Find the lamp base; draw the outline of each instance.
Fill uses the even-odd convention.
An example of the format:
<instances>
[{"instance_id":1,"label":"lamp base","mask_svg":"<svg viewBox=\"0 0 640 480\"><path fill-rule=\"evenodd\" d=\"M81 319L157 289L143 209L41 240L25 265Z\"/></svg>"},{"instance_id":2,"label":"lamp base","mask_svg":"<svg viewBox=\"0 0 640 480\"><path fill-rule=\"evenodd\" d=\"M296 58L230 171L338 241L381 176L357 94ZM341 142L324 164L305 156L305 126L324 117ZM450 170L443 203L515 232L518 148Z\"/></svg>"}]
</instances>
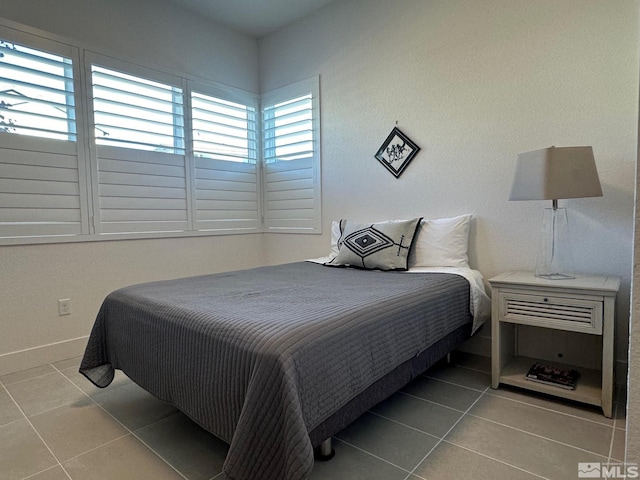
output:
<instances>
[{"instance_id":1,"label":"lamp base","mask_svg":"<svg viewBox=\"0 0 640 480\"><path fill-rule=\"evenodd\" d=\"M565 208L545 208L543 214L543 223L536 263L535 276L551 280L573 279L573 266L572 249L569 232L567 212Z\"/></svg>"}]
</instances>

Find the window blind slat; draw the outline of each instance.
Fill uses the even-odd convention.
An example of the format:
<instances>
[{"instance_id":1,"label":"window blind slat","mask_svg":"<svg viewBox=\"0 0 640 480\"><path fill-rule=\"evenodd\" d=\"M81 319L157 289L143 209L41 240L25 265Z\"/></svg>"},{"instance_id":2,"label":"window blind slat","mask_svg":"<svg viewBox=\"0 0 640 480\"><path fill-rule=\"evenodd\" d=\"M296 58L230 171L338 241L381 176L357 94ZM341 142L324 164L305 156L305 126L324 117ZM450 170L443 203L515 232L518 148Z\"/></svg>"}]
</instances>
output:
<instances>
[{"instance_id":1,"label":"window blind slat","mask_svg":"<svg viewBox=\"0 0 640 480\"><path fill-rule=\"evenodd\" d=\"M105 105L113 108L102 110L105 112L116 112L120 109L137 111L141 111L151 115L173 115L176 111L181 114L182 104L177 102L160 98L155 98L147 97L143 103L141 96L130 94L114 88L108 89L103 87L97 88L94 87L94 99L98 101L99 105ZM109 90L114 94L118 94L121 100L131 100L129 101L123 101L115 100L113 96L108 96ZM151 107L147 105L154 105L156 108Z\"/></svg>"},{"instance_id":2,"label":"window blind slat","mask_svg":"<svg viewBox=\"0 0 640 480\"><path fill-rule=\"evenodd\" d=\"M71 134L57 130L19 126L10 126L10 133L14 133L19 135L30 136L38 136L43 138L47 138L72 142L74 142L77 140L77 136L75 134Z\"/></svg>"},{"instance_id":3,"label":"window blind slat","mask_svg":"<svg viewBox=\"0 0 640 480\"><path fill-rule=\"evenodd\" d=\"M277 135L279 135L283 132L292 132L308 130L309 131L313 131L313 121L309 119L304 119L304 120L282 124L279 121L277 126L268 127L264 129L264 133L267 138Z\"/></svg>"},{"instance_id":4,"label":"window blind slat","mask_svg":"<svg viewBox=\"0 0 640 480\"><path fill-rule=\"evenodd\" d=\"M7 45L0 45L0 52L9 58L14 57L21 60L34 61L41 65L48 65L54 67L58 67L61 62L70 61L62 56L33 49L20 45L18 50L18 46L12 42L0 38L0 42L7 42ZM9 46L13 44L13 48Z\"/></svg>"},{"instance_id":5,"label":"window blind slat","mask_svg":"<svg viewBox=\"0 0 640 480\"><path fill-rule=\"evenodd\" d=\"M130 122L128 126L121 126L116 123L111 124L102 122L96 122L96 128L103 129L110 129L109 135L100 138L103 140L111 140L110 135L115 131L120 131L123 137L126 132L138 134L141 136L158 137L159 140L173 140L168 146L166 142L159 141L156 143L151 143L150 145L161 147L171 146L171 143L182 145L182 136L166 134L160 131L151 131L143 129L141 125L139 128L133 128L134 122ZM126 140L130 143L136 143L136 140ZM149 145L148 141L139 143ZM147 122L150 126L155 124ZM117 136L114 140L120 140ZM173 129L182 131L181 126L180 129Z\"/></svg>"},{"instance_id":6,"label":"window blind slat","mask_svg":"<svg viewBox=\"0 0 640 480\"><path fill-rule=\"evenodd\" d=\"M198 117L200 115L209 115L212 111L216 111L220 115L230 119L242 119L246 117L247 111L247 106L235 104L228 102L217 101L214 97L209 97L193 92L192 97L194 117Z\"/></svg>"},{"instance_id":7,"label":"window blind slat","mask_svg":"<svg viewBox=\"0 0 640 480\"><path fill-rule=\"evenodd\" d=\"M173 123L178 119L173 119L170 113L158 111L153 109L122 104L112 111L97 109L95 110L95 114L100 116L103 123L106 118L115 120L109 125L118 125L133 121L143 122L148 125L156 125L165 127L170 126L176 129L180 129L184 128L183 123ZM171 121L163 121L159 119L163 117L171 118ZM118 102L108 102L115 107L118 105Z\"/></svg>"},{"instance_id":8,"label":"window blind slat","mask_svg":"<svg viewBox=\"0 0 640 480\"><path fill-rule=\"evenodd\" d=\"M0 57L0 72L2 72L2 80L9 80L14 79L21 82L25 85L37 85L49 83L62 84L63 88L52 88L51 91L65 91L64 86L67 80L72 78L64 71L72 66L62 62L58 62L57 66L61 73L52 73L19 65L8 63L6 57ZM32 78L42 80L39 82L27 82L24 78ZM39 60L37 66L42 66ZM9 76L10 73L14 75Z\"/></svg>"},{"instance_id":9,"label":"window blind slat","mask_svg":"<svg viewBox=\"0 0 640 480\"><path fill-rule=\"evenodd\" d=\"M19 104L28 102L28 103L50 107L59 111L60 115L54 117L50 115L41 115L44 117L63 118L67 118L68 115L65 110L74 106L73 100L67 103L61 103L59 102L28 97L22 97L9 93L6 91L0 91L0 102L3 102L7 104L15 103ZM32 114L35 115L39 114Z\"/></svg>"},{"instance_id":10,"label":"window blind slat","mask_svg":"<svg viewBox=\"0 0 640 480\"><path fill-rule=\"evenodd\" d=\"M240 139L246 141L247 139L247 125L239 127L218 122L210 121L200 119L196 119L198 127L193 128L194 134L202 133L206 134L207 133L221 135L231 138Z\"/></svg>"},{"instance_id":11,"label":"window blind slat","mask_svg":"<svg viewBox=\"0 0 640 480\"><path fill-rule=\"evenodd\" d=\"M100 144L110 144L115 147L138 149L139 148L148 148L149 150L156 149L161 149L174 150L175 148L169 146L165 147L156 143L136 141L134 140L127 140L111 138L102 137L95 140Z\"/></svg>"},{"instance_id":12,"label":"window blind slat","mask_svg":"<svg viewBox=\"0 0 640 480\"><path fill-rule=\"evenodd\" d=\"M154 100L159 97L155 95L147 95L154 92L161 96L171 92L174 89L180 90L179 86L168 85L148 79L132 75L125 74L114 70L110 70L93 64L92 69L92 77L94 81L94 86L99 85L105 87L110 83L119 85L124 88L115 89L112 91L120 91L127 92L131 89L136 90L142 89L148 94L140 93L138 97Z\"/></svg>"},{"instance_id":13,"label":"window blind slat","mask_svg":"<svg viewBox=\"0 0 640 480\"><path fill-rule=\"evenodd\" d=\"M313 98L311 94L307 94L309 95L304 95L292 100L288 101L279 102L272 105L268 105L263 108L263 110L267 116L270 112L275 111L285 112L301 110L310 110L309 103Z\"/></svg>"},{"instance_id":14,"label":"window blind slat","mask_svg":"<svg viewBox=\"0 0 640 480\"><path fill-rule=\"evenodd\" d=\"M16 87L25 87L25 89L37 89L38 92L44 92L52 94L60 98L64 96L66 103L59 104L62 106L71 107L75 106L75 100L73 96L73 90L62 88L51 87L44 85L39 85L31 82L27 82L17 78L12 78L0 74L0 85L5 84L11 84L6 86L11 88L2 87L2 93L10 98L21 98L16 93L8 93ZM46 103L56 103L32 97L27 97L31 100L35 100ZM0 73L3 71L0 67ZM66 80L65 85L68 83Z\"/></svg>"}]
</instances>

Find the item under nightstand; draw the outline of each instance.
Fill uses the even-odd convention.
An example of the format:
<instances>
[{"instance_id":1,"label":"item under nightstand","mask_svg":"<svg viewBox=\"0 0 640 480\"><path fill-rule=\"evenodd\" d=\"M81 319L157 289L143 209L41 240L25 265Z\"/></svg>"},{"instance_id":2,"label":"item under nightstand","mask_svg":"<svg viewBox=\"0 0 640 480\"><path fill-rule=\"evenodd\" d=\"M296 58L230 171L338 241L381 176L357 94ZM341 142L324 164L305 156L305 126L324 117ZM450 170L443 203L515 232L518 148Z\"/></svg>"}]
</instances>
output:
<instances>
[{"instance_id":1,"label":"item under nightstand","mask_svg":"<svg viewBox=\"0 0 640 480\"><path fill-rule=\"evenodd\" d=\"M610 418L612 414L614 375L614 336L615 302L620 282L618 277L577 275L575 279L565 280L552 280L536 277L533 272L515 271L501 274L489 280L492 288L492 387L497 388L501 383L561 397L601 407L605 416ZM596 368L588 368L568 363L559 363L545 354L543 359L531 354L521 355L519 351L518 332L520 328L555 330L570 336L591 335L599 337L598 347L600 351L591 353L602 357L601 365ZM565 372L576 371L580 377L575 379L574 388L566 388L556 384L528 379L527 374L536 363L554 367Z\"/></svg>"}]
</instances>

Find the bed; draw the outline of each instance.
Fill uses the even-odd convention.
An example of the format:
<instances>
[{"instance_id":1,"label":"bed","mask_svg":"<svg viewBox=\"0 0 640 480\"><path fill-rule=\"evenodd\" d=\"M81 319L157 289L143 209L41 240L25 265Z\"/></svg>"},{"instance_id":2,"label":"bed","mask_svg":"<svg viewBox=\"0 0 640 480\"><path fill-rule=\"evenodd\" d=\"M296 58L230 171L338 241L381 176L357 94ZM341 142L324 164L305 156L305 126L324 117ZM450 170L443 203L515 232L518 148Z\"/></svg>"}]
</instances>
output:
<instances>
[{"instance_id":1,"label":"bed","mask_svg":"<svg viewBox=\"0 0 640 480\"><path fill-rule=\"evenodd\" d=\"M223 469L228 478L243 480L303 480L313 468L313 449L447 354L471 335L487 305L478 272L462 268L416 268L408 272L355 268L333 268L313 262L295 263L136 285L117 290L105 298L92 329L80 371L97 386L108 386L117 368L158 398L173 404L200 425L230 445Z\"/></svg>"}]
</instances>

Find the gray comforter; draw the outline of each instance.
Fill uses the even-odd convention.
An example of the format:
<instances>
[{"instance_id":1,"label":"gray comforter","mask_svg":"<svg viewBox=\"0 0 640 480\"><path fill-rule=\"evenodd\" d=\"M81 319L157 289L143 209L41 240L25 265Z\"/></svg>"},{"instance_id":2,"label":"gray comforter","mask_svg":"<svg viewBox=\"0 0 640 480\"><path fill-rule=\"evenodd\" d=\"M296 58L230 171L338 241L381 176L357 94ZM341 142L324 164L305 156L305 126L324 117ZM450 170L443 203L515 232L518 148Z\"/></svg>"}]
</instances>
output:
<instances>
[{"instance_id":1,"label":"gray comforter","mask_svg":"<svg viewBox=\"0 0 640 480\"><path fill-rule=\"evenodd\" d=\"M313 452L308 432L381 377L471 319L469 311L469 284L460 276L448 274L409 274L334 268L303 262L270 267L137 285L115 291L106 298L98 314L79 370L101 388L111 383L115 369L122 369L130 378L157 397L171 403L231 446L223 468L228 477L236 480L306 479L313 465Z\"/></svg>"}]
</instances>

